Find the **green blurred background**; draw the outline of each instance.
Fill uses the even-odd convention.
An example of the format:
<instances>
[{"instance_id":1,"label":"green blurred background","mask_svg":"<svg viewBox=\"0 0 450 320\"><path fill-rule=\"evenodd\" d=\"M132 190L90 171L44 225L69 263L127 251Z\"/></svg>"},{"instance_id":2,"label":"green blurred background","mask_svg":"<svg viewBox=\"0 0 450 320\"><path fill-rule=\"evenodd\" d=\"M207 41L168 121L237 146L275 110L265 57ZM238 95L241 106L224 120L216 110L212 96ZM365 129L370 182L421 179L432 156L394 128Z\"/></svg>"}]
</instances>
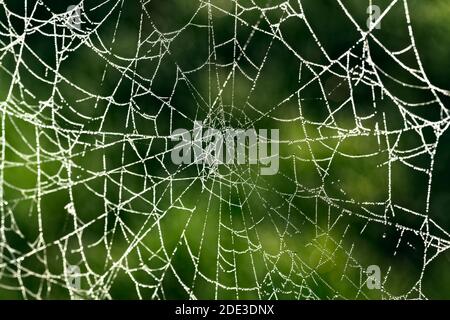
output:
<instances>
[{"instance_id":1,"label":"green blurred background","mask_svg":"<svg viewBox=\"0 0 450 320\"><path fill-rule=\"evenodd\" d=\"M2 115L0 261L0 299L188 299L339 299L450 298L449 254L450 234L448 168L450 138L446 129L450 62L450 3L445 0L422 0L396 1L382 20L381 25L362 41L362 33L367 31L369 1L351 0L240 1L219 0L83 1L81 30L68 29L66 9L77 1L6 1L0 5L0 91ZM199 165L180 167L170 164L170 151L174 144L168 137L174 128L191 128L197 119L214 128L276 128L280 130L280 170L276 176L260 176L258 166L231 166L214 171ZM372 264L381 268L382 289L368 290L365 269ZM71 288L67 265L80 267L80 288ZM372 0L384 11L393 2ZM414 36L412 48L407 16ZM368 53L376 68L376 74L367 59Z\"/></svg>"}]
</instances>

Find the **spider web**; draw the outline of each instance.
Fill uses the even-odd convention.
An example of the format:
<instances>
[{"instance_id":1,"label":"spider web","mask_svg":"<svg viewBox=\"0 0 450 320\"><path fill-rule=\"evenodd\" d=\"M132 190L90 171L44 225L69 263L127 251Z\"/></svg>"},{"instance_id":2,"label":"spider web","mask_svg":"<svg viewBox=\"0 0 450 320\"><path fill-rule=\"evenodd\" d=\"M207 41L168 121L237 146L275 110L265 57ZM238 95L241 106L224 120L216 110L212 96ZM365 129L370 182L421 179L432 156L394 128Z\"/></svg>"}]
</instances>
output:
<instances>
[{"instance_id":1,"label":"spider web","mask_svg":"<svg viewBox=\"0 0 450 320\"><path fill-rule=\"evenodd\" d=\"M423 285L430 264L450 247L450 235L430 210L434 166L439 140L450 123L445 98L450 93L432 84L425 73L414 37L408 0L385 1L380 16L368 30L366 8L373 2L337 0L329 3L340 29L334 29L325 16L320 22L311 1L162 1L84 0L71 9L53 7L46 1L23 1L0 1L1 80L0 255L0 287L3 295L31 299L58 297L100 299L125 298L159 299L174 298L223 298L240 299L427 298ZM280 128L280 170L276 176L260 176L258 166L222 165L214 168L201 164L175 166L169 159L174 146L170 133L177 128L192 129L196 120L212 128ZM386 43L376 26L393 17L403 37L393 44ZM369 290L366 285L366 267L378 264L382 270L380 290ZM338 33L349 35L339 48L330 44ZM80 27L71 24L75 12L80 12ZM74 286L72 268L78 269L79 286Z\"/></svg>"}]
</instances>

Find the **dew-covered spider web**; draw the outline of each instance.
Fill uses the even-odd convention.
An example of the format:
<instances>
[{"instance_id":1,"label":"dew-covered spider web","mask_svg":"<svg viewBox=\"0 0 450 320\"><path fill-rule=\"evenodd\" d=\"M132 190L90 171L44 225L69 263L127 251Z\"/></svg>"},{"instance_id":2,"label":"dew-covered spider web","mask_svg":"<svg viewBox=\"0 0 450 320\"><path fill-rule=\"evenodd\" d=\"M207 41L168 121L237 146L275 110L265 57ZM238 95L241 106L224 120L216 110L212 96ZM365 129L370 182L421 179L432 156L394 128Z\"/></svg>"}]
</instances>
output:
<instances>
[{"instance_id":1,"label":"dew-covered spider web","mask_svg":"<svg viewBox=\"0 0 450 320\"><path fill-rule=\"evenodd\" d=\"M84 0L80 2L2 0L0 4L0 91L1 97L0 206L0 297L31 299L61 298L103 299L130 298L153 299L185 298L190 299L311 299L430 298L441 289L439 282L445 275L446 250L450 247L449 221L433 205L435 167L439 160L440 141L449 126L448 93L430 80L420 56L428 49L417 46L412 0L378 1L380 15L374 18L366 9L377 1L253 0ZM260 175L259 165L222 164L214 167L198 163L175 165L169 156L175 145L170 136L176 128L192 129L196 120L211 128L280 129L280 161L277 175ZM382 270L379 289L367 286L367 267L375 265Z\"/></svg>"}]
</instances>

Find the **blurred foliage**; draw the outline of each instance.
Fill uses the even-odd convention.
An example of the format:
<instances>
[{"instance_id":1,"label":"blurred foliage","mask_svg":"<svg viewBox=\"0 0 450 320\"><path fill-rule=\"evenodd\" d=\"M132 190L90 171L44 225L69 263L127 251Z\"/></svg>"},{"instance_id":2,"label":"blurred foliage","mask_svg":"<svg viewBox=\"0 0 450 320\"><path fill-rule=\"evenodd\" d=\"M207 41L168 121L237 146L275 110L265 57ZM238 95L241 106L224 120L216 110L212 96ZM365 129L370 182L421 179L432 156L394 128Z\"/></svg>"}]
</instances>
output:
<instances>
[{"instance_id":1,"label":"blurred foliage","mask_svg":"<svg viewBox=\"0 0 450 320\"><path fill-rule=\"evenodd\" d=\"M336 110L350 95L348 83L335 75L345 70L336 64L314 81L274 110L275 106L310 81L318 70L303 68L300 79L298 55L314 63L327 65L353 46L354 59L347 61L349 67L361 65L363 46L361 35L335 0L301 0L309 26L293 16L279 25L279 38L270 35L283 10L267 11L267 16L260 20L261 10L243 12L235 28L234 3L228 0L211 1L211 8L193 0L164 0L140 1L108 2L95 11L88 11L104 1L85 0L83 5L90 22L84 21L83 28L98 28L87 45L76 38L70 44L43 33L54 34L56 26L46 25L41 32L28 33L24 42L37 56L24 49L21 64L6 50L1 59L0 100L19 105L32 119L3 115L6 141L16 150L6 147L3 189L4 197L3 213L12 211L18 230L8 230L5 241L18 252L3 251L0 298L33 298L32 292L46 298L69 298L67 287L61 276L65 262L81 265L83 289L92 288L85 298L108 298L102 290L119 299L138 299L136 283L155 285L162 276L157 298L190 298L179 282L193 289L196 298L307 298L311 291L320 298L391 298L395 296L422 297L417 292L407 292L421 279L420 290L428 298L448 298L450 284L449 253L441 253L423 272L425 247L431 242L421 232L400 232L397 223L420 231L422 219L403 213L380 212L386 207L360 204L385 202L389 192L393 203L417 212L426 213L428 177L399 162L392 162L391 190L388 186L388 152L379 152L376 156L352 158L343 155L372 155L398 138L359 134L349 138L320 143L318 137L338 135L338 131L316 125L327 121L329 109ZM163 166L157 158L140 163L137 154L165 152L167 140L146 138L151 135L166 136L176 127L191 128L194 119L208 119L209 125L234 127L279 128L281 138L303 142L281 144L281 155L295 155L305 161L293 165L293 157L281 158L279 175L259 178L250 168L233 168L226 182L218 183L216 179L168 181L163 178L177 169ZM440 88L449 89L450 45L448 18L450 3L444 0L408 0L416 47L429 81ZM429 217L449 231L450 190L448 184L449 134L444 132L436 154ZM397 2L384 18L380 29L372 31L389 51L399 51L410 45L403 0ZM404 120L396 105L376 89L377 114L362 121L371 131L384 122L387 130L403 130ZM371 57L381 71L406 83L421 84L370 39ZM386 76L381 80L388 90L407 102L429 101L431 91L405 87ZM369 86L352 84L358 116L362 118L373 113L373 99ZM379 265L386 280L383 285L385 292L364 288L362 268L374 264ZM366 27L368 1L345 0L341 1L359 26ZM33 15L49 20L52 13L63 13L73 1L45 1ZM23 1L6 0L3 5L19 16L8 17L19 35L27 28L18 17L25 14ZM233 38L242 46L252 36L238 67L259 80L253 83L240 72L228 80L236 55ZM20 261L20 266L30 272L17 275L16 266L6 262L43 244L49 244L63 238L67 240ZM336 125L350 131L357 126L350 105L335 113ZM413 108L409 111L435 122L443 116L435 105ZM53 71L59 58L55 53L63 44L71 49L57 71L66 80L58 81L56 96ZM7 101L12 80L11 73L19 64L20 82L34 97L14 86L15 101ZM424 145L420 135L404 133L398 147L412 148ZM320 176L311 156L319 159L334 156L325 179ZM261 246L251 254L240 255L221 249L248 250L248 240L231 231L231 227ZM46 124L73 131L111 132L119 135L60 134ZM270 7L283 1L238 0L244 6ZM386 218L385 223L368 223L363 206ZM418 66L412 49L401 56L401 61L414 69ZM203 176L194 165L177 174L176 178ZM155 298L154 288L139 288L142 298ZM217 47L211 59L220 67L206 66L213 40ZM169 190L182 197L182 205L195 211L181 210ZM236 267L217 268L219 259L234 261ZM430 159L417 156L414 165L428 167ZM67 203L74 203L78 221L67 212ZM143 135L132 143L122 143L125 135ZM254 286L257 281L261 291L228 289ZM152 92L138 96L137 82ZM371 1L385 9L392 1ZM41 191L37 195L38 166L41 173ZM142 243L129 251L137 234ZM80 235L75 226L90 223ZM189 81L180 81L181 71L195 70L184 75ZM14 40L1 35L3 47ZM91 272L104 276L101 281L90 277ZM422 134L433 142L433 130ZM279 121L299 117L310 121ZM134 112L134 125L130 125L130 109ZM220 92L217 82L228 82ZM321 98L323 89L327 94L328 104ZM291 6L298 9L298 1L289 0ZM250 62L264 67L257 72ZM97 96L86 99L84 90ZM148 172L162 179L143 177ZM301 291L291 283L305 284ZM38 102L48 101L47 107L39 107ZM161 255L171 262L168 269ZM1 8L0 21L7 19ZM34 4L29 0L27 16ZM217 280L224 288L206 280ZM164 50L171 52L156 60ZM249 230L247 225L262 221ZM137 248L148 247L154 254ZM185 115L173 112L168 104ZM204 28L211 20L214 28ZM41 234L38 210L42 216ZM333 154L338 143L340 154ZM66 185L68 179L79 183ZM110 252L104 244L112 243ZM251 27L257 23L260 32ZM314 29L315 40L308 28Z\"/></svg>"}]
</instances>

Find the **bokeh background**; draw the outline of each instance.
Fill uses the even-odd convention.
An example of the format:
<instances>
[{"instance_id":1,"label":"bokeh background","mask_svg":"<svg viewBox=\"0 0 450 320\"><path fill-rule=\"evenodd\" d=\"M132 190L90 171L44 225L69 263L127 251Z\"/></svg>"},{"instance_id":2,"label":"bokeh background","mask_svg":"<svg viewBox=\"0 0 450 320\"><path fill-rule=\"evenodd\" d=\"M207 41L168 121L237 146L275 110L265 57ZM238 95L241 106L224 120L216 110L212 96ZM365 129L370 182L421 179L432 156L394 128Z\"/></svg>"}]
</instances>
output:
<instances>
[{"instance_id":1,"label":"bokeh background","mask_svg":"<svg viewBox=\"0 0 450 320\"><path fill-rule=\"evenodd\" d=\"M164 0L138 1L29 1L5 0L0 3L1 196L0 201L0 299L189 299L337 299L450 298L449 254L450 234L448 169L450 137L448 131L450 48L450 3L444 0L372 1L348 0L230 1ZM197 119L214 128L275 128L280 130L280 170L276 176L260 176L258 166L223 166L215 170L201 165L177 166L170 163L170 133L177 128L191 129ZM390 8L377 28L367 31L368 5ZM377 264L381 270L382 288L373 291L366 287L366 267ZM82 7L80 31L70 27L73 15L65 13L70 4ZM79 287L72 287L74 275L66 273L69 265L79 267Z\"/></svg>"}]
</instances>

